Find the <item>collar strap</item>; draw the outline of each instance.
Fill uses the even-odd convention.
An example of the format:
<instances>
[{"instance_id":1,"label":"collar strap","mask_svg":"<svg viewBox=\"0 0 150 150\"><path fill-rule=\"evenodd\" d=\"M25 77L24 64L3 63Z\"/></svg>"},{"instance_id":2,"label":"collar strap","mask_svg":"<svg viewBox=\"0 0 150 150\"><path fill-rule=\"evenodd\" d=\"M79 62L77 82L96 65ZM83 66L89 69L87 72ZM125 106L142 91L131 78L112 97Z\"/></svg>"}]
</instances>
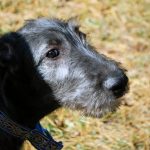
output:
<instances>
[{"instance_id":1,"label":"collar strap","mask_svg":"<svg viewBox=\"0 0 150 150\"><path fill-rule=\"evenodd\" d=\"M23 140L29 140L34 147L39 150L61 150L63 147L62 142L56 142L51 136L47 130L42 127L39 123L37 124L35 129L32 130L28 128L22 126L16 123L9 118L2 112L0 110L0 129L1 129L11 135L15 137L19 138Z\"/></svg>"}]
</instances>

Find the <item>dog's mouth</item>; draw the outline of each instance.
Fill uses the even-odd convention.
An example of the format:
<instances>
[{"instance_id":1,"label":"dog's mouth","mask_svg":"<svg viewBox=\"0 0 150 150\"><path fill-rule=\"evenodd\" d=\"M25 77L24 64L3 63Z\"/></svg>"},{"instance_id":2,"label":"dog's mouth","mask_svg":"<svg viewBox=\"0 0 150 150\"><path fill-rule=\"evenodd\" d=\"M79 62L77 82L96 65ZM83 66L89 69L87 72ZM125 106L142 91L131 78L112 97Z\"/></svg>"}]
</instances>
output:
<instances>
[{"instance_id":1,"label":"dog's mouth","mask_svg":"<svg viewBox=\"0 0 150 150\"><path fill-rule=\"evenodd\" d=\"M73 105L67 104L64 106L72 110L76 110L80 112L81 114L82 115L88 117L97 118L101 118L106 115L110 113L116 112L117 108L121 105L122 101L122 96L117 98L113 97L111 100L107 100L110 102L106 102L103 104L97 104L100 103L98 100L94 102L92 99L90 104L90 101L89 104L85 105L87 104L83 105L77 104Z\"/></svg>"},{"instance_id":2,"label":"dog's mouth","mask_svg":"<svg viewBox=\"0 0 150 150\"><path fill-rule=\"evenodd\" d=\"M123 86L125 87L117 87L116 89L112 89L115 91L111 92L110 90L100 91L102 92L86 91L86 92L81 95L85 95L81 97L80 97L70 100L69 99L72 96L68 97L68 99L67 101L66 98L63 102L63 100L59 100L61 101L61 105L70 109L79 111L83 116L86 116L96 118L100 118L109 113L115 112L120 105L121 105L123 97L128 91L128 86ZM89 93L86 95L85 93ZM90 93L92 94L89 94Z\"/></svg>"},{"instance_id":3,"label":"dog's mouth","mask_svg":"<svg viewBox=\"0 0 150 150\"><path fill-rule=\"evenodd\" d=\"M101 118L108 114L115 112L116 112L116 111L119 106L120 105L116 106L116 107L112 109L108 108L100 108L99 110L97 109L98 110L93 110L89 112L84 110L85 111L81 111L81 114L83 114L83 116L95 118Z\"/></svg>"}]
</instances>

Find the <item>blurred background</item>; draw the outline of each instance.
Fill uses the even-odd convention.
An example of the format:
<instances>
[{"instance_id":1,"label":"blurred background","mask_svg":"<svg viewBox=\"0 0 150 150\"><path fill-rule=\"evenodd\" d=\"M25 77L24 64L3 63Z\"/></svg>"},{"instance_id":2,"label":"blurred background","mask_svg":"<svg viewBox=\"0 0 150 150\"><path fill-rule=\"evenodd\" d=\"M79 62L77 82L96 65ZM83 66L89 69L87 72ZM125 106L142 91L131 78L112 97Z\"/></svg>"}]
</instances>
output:
<instances>
[{"instance_id":1,"label":"blurred background","mask_svg":"<svg viewBox=\"0 0 150 150\"><path fill-rule=\"evenodd\" d=\"M71 17L77 17L78 21L81 25L81 31L85 32L88 36L89 41L95 46L98 51L116 60L121 62L124 67L128 70L128 74L130 81L130 91L123 99L123 104L116 113L110 114L100 119L94 119L81 116L80 113L65 109L60 109L44 118L41 122L43 126L47 128L57 141L64 141L64 150L150 150L150 0L0 0L0 35L10 31L14 31L23 25L25 20L40 17L56 17L64 19L67 19ZM30 143L26 142L23 149L26 150L34 150Z\"/></svg>"}]
</instances>

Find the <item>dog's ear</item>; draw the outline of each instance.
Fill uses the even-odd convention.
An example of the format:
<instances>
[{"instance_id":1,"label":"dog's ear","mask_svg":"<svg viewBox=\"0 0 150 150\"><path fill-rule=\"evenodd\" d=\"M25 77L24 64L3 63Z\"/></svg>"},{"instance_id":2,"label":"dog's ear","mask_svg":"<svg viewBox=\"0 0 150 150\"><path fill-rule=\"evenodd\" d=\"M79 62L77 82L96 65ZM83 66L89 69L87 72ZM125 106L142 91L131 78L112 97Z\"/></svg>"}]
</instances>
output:
<instances>
[{"instance_id":1,"label":"dog's ear","mask_svg":"<svg viewBox=\"0 0 150 150\"><path fill-rule=\"evenodd\" d=\"M6 67L11 63L13 55L12 57L12 48L10 44L10 43L5 42L2 40L0 40L0 67L4 67L5 68Z\"/></svg>"},{"instance_id":2,"label":"dog's ear","mask_svg":"<svg viewBox=\"0 0 150 150\"><path fill-rule=\"evenodd\" d=\"M0 38L0 68L9 68L11 65L12 67L15 61L15 54L14 56L15 52L14 53L15 49L15 45L17 44L17 36L13 33L9 33L4 35Z\"/></svg>"}]
</instances>

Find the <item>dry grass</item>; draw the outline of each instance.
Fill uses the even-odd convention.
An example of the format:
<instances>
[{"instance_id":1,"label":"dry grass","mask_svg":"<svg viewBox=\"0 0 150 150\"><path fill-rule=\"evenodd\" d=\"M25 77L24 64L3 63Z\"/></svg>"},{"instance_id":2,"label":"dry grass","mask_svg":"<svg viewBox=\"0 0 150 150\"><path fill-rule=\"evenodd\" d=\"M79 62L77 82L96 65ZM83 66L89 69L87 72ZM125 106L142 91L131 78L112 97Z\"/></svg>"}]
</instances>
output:
<instances>
[{"instance_id":1,"label":"dry grass","mask_svg":"<svg viewBox=\"0 0 150 150\"><path fill-rule=\"evenodd\" d=\"M92 43L96 46L98 50L123 63L123 65L128 69L128 73L130 80L130 91L124 99L123 103L124 103L116 113L108 115L102 119L94 119L81 116L78 112L74 112L65 109L61 109L50 115L45 117L41 122L51 133L55 138L64 142L64 150L145 150L150 150L150 0L75 0L0 0L0 33L4 33L18 28L23 25L24 20L41 16L56 17L66 18L78 16L79 22L80 20L82 30L89 34ZM27 150L33 150L29 143L26 143L24 149Z\"/></svg>"}]
</instances>

